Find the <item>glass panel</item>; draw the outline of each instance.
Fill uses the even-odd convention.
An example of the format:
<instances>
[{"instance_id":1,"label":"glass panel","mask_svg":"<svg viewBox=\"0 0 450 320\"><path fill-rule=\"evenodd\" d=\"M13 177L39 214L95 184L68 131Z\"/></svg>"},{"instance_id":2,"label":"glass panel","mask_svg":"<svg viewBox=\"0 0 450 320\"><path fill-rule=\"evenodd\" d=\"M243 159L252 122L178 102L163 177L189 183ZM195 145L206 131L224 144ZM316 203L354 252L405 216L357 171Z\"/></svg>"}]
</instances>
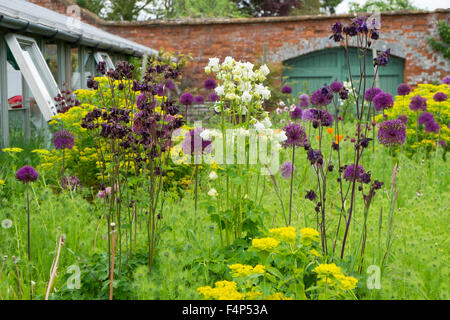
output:
<instances>
[{"instance_id":1,"label":"glass panel","mask_svg":"<svg viewBox=\"0 0 450 320\"><path fill-rule=\"evenodd\" d=\"M7 65L8 103L9 139L11 147L18 143L23 142L25 135L25 128L24 124L25 118L25 109L23 105L22 84L22 76L21 72L15 69L12 64L8 60Z\"/></svg>"},{"instance_id":2,"label":"glass panel","mask_svg":"<svg viewBox=\"0 0 450 320\"><path fill-rule=\"evenodd\" d=\"M47 42L45 45L44 53L44 57L51 72L56 82L57 84L58 82L58 62L57 47L57 43Z\"/></svg>"},{"instance_id":3,"label":"glass panel","mask_svg":"<svg viewBox=\"0 0 450 320\"><path fill-rule=\"evenodd\" d=\"M72 76L71 81L71 88L72 90L76 90L81 88L80 76L79 65L79 57L78 59L79 53L78 48L72 48L71 51L71 72Z\"/></svg>"}]
</instances>

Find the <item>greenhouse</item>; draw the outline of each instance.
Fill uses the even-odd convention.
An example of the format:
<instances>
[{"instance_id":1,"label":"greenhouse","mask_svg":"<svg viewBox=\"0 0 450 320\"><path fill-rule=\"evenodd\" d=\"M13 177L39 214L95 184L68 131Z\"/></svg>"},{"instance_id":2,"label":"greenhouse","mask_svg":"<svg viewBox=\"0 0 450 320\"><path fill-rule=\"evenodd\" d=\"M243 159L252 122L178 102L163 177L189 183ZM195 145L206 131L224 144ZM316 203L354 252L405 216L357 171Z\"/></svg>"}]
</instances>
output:
<instances>
[{"instance_id":1,"label":"greenhouse","mask_svg":"<svg viewBox=\"0 0 450 320\"><path fill-rule=\"evenodd\" d=\"M0 99L1 111L0 115L1 141L5 147L16 139L28 140L30 136L48 132L46 123L58 112L54 99L59 94L60 90L85 88L87 78L91 75L96 75L96 66L100 61L104 61L108 69L113 68L115 62L129 56L143 57L156 54L155 50L109 33L74 18L63 15L26 1L12 1L0 0Z\"/></svg>"}]
</instances>

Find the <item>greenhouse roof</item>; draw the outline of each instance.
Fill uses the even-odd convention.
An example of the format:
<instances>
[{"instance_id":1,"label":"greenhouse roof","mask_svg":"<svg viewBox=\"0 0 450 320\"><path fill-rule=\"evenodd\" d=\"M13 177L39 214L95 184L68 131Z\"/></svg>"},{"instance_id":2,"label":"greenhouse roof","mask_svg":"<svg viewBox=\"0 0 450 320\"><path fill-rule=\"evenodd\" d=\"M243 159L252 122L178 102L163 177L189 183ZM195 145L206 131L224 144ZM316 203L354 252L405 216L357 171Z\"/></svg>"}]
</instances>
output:
<instances>
[{"instance_id":1,"label":"greenhouse roof","mask_svg":"<svg viewBox=\"0 0 450 320\"><path fill-rule=\"evenodd\" d=\"M90 25L72 17L63 15L35 4L22 0L0 0L0 26L11 30L15 32L23 32L41 35L45 37L60 39L75 44L85 45L91 47L139 56L146 55L157 55L157 51L132 41L120 37Z\"/></svg>"}]
</instances>

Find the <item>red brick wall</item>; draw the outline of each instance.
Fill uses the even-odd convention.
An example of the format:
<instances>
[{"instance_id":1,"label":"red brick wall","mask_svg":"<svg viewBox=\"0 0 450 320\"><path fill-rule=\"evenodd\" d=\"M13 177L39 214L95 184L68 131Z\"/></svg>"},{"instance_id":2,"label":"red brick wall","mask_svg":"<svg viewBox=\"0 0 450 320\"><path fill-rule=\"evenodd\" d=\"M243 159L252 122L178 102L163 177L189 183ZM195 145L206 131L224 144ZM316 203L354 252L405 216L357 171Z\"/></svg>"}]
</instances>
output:
<instances>
[{"instance_id":1,"label":"red brick wall","mask_svg":"<svg viewBox=\"0 0 450 320\"><path fill-rule=\"evenodd\" d=\"M331 25L337 20L345 23L351 19L352 15L290 17L247 19L224 19L169 21L123 22L107 22L92 16L83 11L82 18L108 31L155 49L163 48L176 53L192 54L193 60L187 69L187 76L197 83L206 77L203 71L209 57L224 58L229 55L237 59L253 61L262 57L265 42L267 44L267 61L275 63L317 50L339 45L328 39ZM405 59L404 80L413 85L422 82L438 81L448 74L450 69L449 61L444 59L442 55L432 51L426 40L431 36L437 37L437 21L442 20L449 21L450 9L431 12L402 12L383 14L380 40L376 43L376 48L382 50L390 48L393 55ZM31 1L53 9L56 3L70 4L72 0L33 0Z\"/></svg>"}]
</instances>

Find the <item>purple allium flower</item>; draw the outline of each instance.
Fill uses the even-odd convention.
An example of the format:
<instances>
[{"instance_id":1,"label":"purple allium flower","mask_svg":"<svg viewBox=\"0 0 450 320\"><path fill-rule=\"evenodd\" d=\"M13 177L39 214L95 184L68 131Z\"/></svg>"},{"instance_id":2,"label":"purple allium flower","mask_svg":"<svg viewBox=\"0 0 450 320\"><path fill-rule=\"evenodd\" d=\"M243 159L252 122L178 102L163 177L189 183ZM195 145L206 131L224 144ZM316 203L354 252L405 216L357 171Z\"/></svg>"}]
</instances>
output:
<instances>
[{"instance_id":1,"label":"purple allium flower","mask_svg":"<svg viewBox=\"0 0 450 320\"><path fill-rule=\"evenodd\" d=\"M447 77L444 77L442 81L444 85L445 84L450 84L450 76L445 76Z\"/></svg>"},{"instance_id":2,"label":"purple allium flower","mask_svg":"<svg viewBox=\"0 0 450 320\"><path fill-rule=\"evenodd\" d=\"M409 85L405 83L403 83L398 86L397 91L398 95L404 96L409 94L411 91L411 89Z\"/></svg>"},{"instance_id":3,"label":"purple allium flower","mask_svg":"<svg viewBox=\"0 0 450 320\"><path fill-rule=\"evenodd\" d=\"M372 88L370 88L365 91L365 95L364 96L365 100L370 101L372 101L374 97L378 94L382 92L382 90L378 88L374 87Z\"/></svg>"},{"instance_id":4,"label":"purple allium flower","mask_svg":"<svg viewBox=\"0 0 450 320\"><path fill-rule=\"evenodd\" d=\"M290 113L291 119L301 119L302 117L302 109L298 106L296 106L294 110Z\"/></svg>"},{"instance_id":5,"label":"purple allium flower","mask_svg":"<svg viewBox=\"0 0 450 320\"><path fill-rule=\"evenodd\" d=\"M433 97L434 101L438 102L442 102L447 100L448 98L448 97L445 93L441 92L437 92Z\"/></svg>"},{"instance_id":6,"label":"purple allium flower","mask_svg":"<svg viewBox=\"0 0 450 320\"><path fill-rule=\"evenodd\" d=\"M420 125L424 125L428 123L435 122L433 114L432 114L428 112L423 112L420 116L419 115L418 122Z\"/></svg>"},{"instance_id":7,"label":"purple allium flower","mask_svg":"<svg viewBox=\"0 0 450 320\"><path fill-rule=\"evenodd\" d=\"M180 103L184 105L191 105L193 103L194 99L193 95L190 93L183 93L180 98Z\"/></svg>"},{"instance_id":8,"label":"purple allium flower","mask_svg":"<svg viewBox=\"0 0 450 320\"><path fill-rule=\"evenodd\" d=\"M338 93L341 89L343 86L343 84L342 83L338 81L335 81L330 84L330 88L333 92Z\"/></svg>"},{"instance_id":9,"label":"purple allium flower","mask_svg":"<svg viewBox=\"0 0 450 320\"><path fill-rule=\"evenodd\" d=\"M438 123L434 121L432 122L427 122L425 125L425 131L429 133L438 133L440 128Z\"/></svg>"},{"instance_id":10,"label":"purple allium flower","mask_svg":"<svg viewBox=\"0 0 450 320\"><path fill-rule=\"evenodd\" d=\"M200 95L199 95L194 98L194 102L197 104L203 104L204 102L204 97Z\"/></svg>"},{"instance_id":11,"label":"purple allium flower","mask_svg":"<svg viewBox=\"0 0 450 320\"><path fill-rule=\"evenodd\" d=\"M302 113L302 120L309 121L311 121L315 119L316 117L317 111L318 113L317 109L311 108L307 109L304 109Z\"/></svg>"},{"instance_id":12,"label":"purple allium flower","mask_svg":"<svg viewBox=\"0 0 450 320\"><path fill-rule=\"evenodd\" d=\"M331 103L333 96L332 92L329 88L325 87L323 88L318 90L314 92L313 93L311 97L311 103L316 106L325 106Z\"/></svg>"},{"instance_id":13,"label":"purple allium flower","mask_svg":"<svg viewBox=\"0 0 450 320\"><path fill-rule=\"evenodd\" d=\"M379 92L373 99L374 107L377 111L385 109L392 108L393 104L394 104L393 97L391 94L383 92Z\"/></svg>"},{"instance_id":14,"label":"purple allium flower","mask_svg":"<svg viewBox=\"0 0 450 320\"><path fill-rule=\"evenodd\" d=\"M300 94L299 101L299 106L301 107L305 107L309 106L309 96L306 94L302 94L301 96Z\"/></svg>"},{"instance_id":15,"label":"purple allium flower","mask_svg":"<svg viewBox=\"0 0 450 320\"><path fill-rule=\"evenodd\" d=\"M211 90L216 88L217 84L216 80L211 78L209 78L204 81L204 88L208 90Z\"/></svg>"},{"instance_id":16,"label":"purple allium flower","mask_svg":"<svg viewBox=\"0 0 450 320\"><path fill-rule=\"evenodd\" d=\"M427 107L427 99L420 96L421 95L417 95L413 97L412 96L409 106L409 108L414 111L420 111L418 110L425 111Z\"/></svg>"},{"instance_id":17,"label":"purple allium flower","mask_svg":"<svg viewBox=\"0 0 450 320\"><path fill-rule=\"evenodd\" d=\"M374 65L377 66L375 65L383 66L387 65L388 62L390 57L390 49L385 50L387 51L382 52L377 56L379 57L374 58Z\"/></svg>"},{"instance_id":18,"label":"purple allium flower","mask_svg":"<svg viewBox=\"0 0 450 320\"><path fill-rule=\"evenodd\" d=\"M398 120L388 120L390 121L385 121L379 125L379 129L377 135L379 142L385 146L390 146L401 145L405 142L406 134L406 126L402 121Z\"/></svg>"},{"instance_id":19,"label":"purple allium flower","mask_svg":"<svg viewBox=\"0 0 450 320\"><path fill-rule=\"evenodd\" d=\"M214 93L209 94L208 97L208 101L215 102L220 100L220 98L217 94L213 92Z\"/></svg>"},{"instance_id":20,"label":"purple allium flower","mask_svg":"<svg viewBox=\"0 0 450 320\"><path fill-rule=\"evenodd\" d=\"M408 121L408 117L405 115L400 115L398 116L398 120L399 120L406 125L406 124Z\"/></svg>"},{"instance_id":21,"label":"purple allium flower","mask_svg":"<svg viewBox=\"0 0 450 320\"><path fill-rule=\"evenodd\" d=\"M54 145L56 149L72 149L74 145L74 135L66 130L62 130L57 132L54 134Z\"/></svg>"},{"instance_id":22,"label":"purple allium flower","mask_svg":"<svg viewBox=\"0 0 450 320\"><path fill-rule=\"evenodd\" d=\"M282 93L286 94L290 94L292 92L292 88L290 86L286 85L287 86L283 86L281 92L282 90Z\"/></svg>"},{"instance_id":23,"label":"purple allium flower","mask_svg":"<svg viewBox=\"0 0 450 320\"><path fill-rule=\"evenodd\" d=\"M187 154L191 154L210 153L212 150L212 143L210 140L206 140L201 137L201 134L205 129L196 127L185 134L184 141L182 144L182 149L183 153Z\"/></svg>"},{"instance_id":24,"label":"purple allium flower","mask_svg":"<svg viewBox=\"0 0 450 320\"><path fill-rule=\"evenodd\" d=\"M280 167L280 171L283 178L288 179L289 179L295 170L295 165L294 165L289 161L285 161Z\"/></svg>"},{"instance_id":25,"label":"purple allium flower","mask_svg":"<svg viewBox=\"0 0 450 320\"><path fill-rule=\"evenodd\" d=\"M355 179L358 180L361 178L364 173L364 169L363 167L358 165L355 171L355 165L348 165L344 172L344 179L348 181L354 181Z\"/></svg>"},{"instance_id":26,"label":"purple allium flower","mask_svg":"<svg viewBox=\"0 0 450 320\"><path fill-rule=\"evenodd\" d=\"M16 179L23 182L24 183L32 182L38 179L39 175L35 169L33 167L29 166L25 166L21 168L16 172Z\"/></svg>"},{"instance_id":27,"label":"purple allium flower","mask_svg":"<svg viewBox=\"0 0 450 320\"><path fill-rule=\"evenodd\" d=\"M444 148L446 148L447 144L445 141L441 140L439 141L439 145L440 145Z\"/></svg>"},{"instance_id":28,"label":"purple allium flower","mask_svg":"<svg viewBox=\"0 0 450 320\"><path fill-rule=\"evenodd\" d=\"M304 127L296 124L289 124L289 125L283 128L287 137L287 140L283 142L283 144L285 148L291 146L300 146L300 147L304 146L309 143L308 142L307 136Z\"/></svg>"}]
</instances>

